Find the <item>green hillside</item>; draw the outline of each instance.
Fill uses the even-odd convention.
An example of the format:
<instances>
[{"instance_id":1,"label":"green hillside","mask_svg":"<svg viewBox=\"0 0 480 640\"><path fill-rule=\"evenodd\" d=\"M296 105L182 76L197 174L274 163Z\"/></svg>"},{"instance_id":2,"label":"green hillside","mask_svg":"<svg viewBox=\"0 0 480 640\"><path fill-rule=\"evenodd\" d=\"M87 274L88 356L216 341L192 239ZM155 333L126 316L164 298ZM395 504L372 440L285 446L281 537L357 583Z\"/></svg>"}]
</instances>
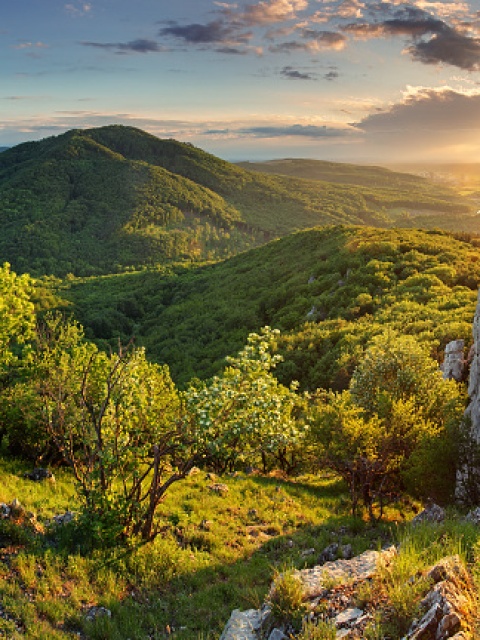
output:
<instances>
[{"instance_id":1,"label":"green hillside","mask_svg":"<svg viewBox=\"0 0 480 640\"><path fill-rule=\"evenodd\" d=\"M413 334L428 345L432 355L438 358L447 341L461 337L471 341L471 325L480 278L480 251L467 236L456 238L446 232L338 226L300 232L217 264L175 273L145 272L76 281L66 284L60 294L74 302L70 309L87 328L87 335L111 346L135 336L137 343L147 346L147 354L156 361L168 363L176 381L184 385L192 376L209 377L222 367L225 355L238 351L249 332L267 324L282 329L282 351L286 361L278 369L283 381L299 380L303 388L329 387L341 388L345 386L365 344L388 326L405 333Z\"/></svg>"},{"instance_id":2,"label":"green hillside","mask_svg":"<svg viewBox=\"0 0 480 640\"><path fill-rule=\"evenodd\" d=\"M96 129L70 131L62 135L20 145L2 152L0 159L0 262L9 261L15 270L39 275L48 273L63 276L69 273L82 276L112 273L160 264L221 259L280 236L321 224L369 224L387 226L405 220L409 225L418 213L435 215L435 224L441 224L444 216L468 216L472 205L451 191L408 176L386 186L385 170L376 169L380 186L347 184L264 174L245 170L187 144L157 138L138 129L120 126L109 126Z\"/></svg>"}]
</instances>

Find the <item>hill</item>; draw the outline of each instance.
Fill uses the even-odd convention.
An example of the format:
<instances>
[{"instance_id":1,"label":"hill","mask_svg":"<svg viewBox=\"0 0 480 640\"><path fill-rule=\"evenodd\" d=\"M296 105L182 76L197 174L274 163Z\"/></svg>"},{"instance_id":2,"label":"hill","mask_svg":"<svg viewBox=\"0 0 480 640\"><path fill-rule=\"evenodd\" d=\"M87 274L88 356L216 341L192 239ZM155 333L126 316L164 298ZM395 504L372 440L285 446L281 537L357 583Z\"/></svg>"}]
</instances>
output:
<instances>
[{"instance_id":1,"label":"hill","mask_svg":"<svg viewBox=\"0 0 480 640\"><path fill-rule=\"evenodd\" d=\"M119 125L87 130L73 130L59 136L19 145L3 152L0 158L0 220L3 228L0 243L0 262L9 261L16 271L64 276L69 273L80 275L104 274L160 264L221 259L291 232L321 224L370 224L386 226L406 220L409 225L418 213L435 214L435 222L446 215L465 216L471 211L471 204L446 187L442 189L419 178L400 179L389 188L301 179L247 171L190 145L171 140L161 140L138 129ZM381 183L385 185L384 170L380 170Z\"/></svg>"},{"instance_id":2,"label":"hill","mask_svg":"<svg viewBox=\"0 0 480 640\"><path fill-rule=\"evenodd\" d=\"M431 353L440 360L441 352L448 341L460 337L471 343L471 325L480 277L479 249L468 236L453 236L447 232L336 226L299 232L220 263L189 270L134 273L66 282L60 294L72 302L70 309L86 327L88 336L113 347L135 336L137 343L145 345L149 356L156 361L169 363L175 381L185 385L193 376L208 377L221 370L225 356L240 349L248 333L268 324L282 330L281 346L285 361L277 370L283 382L298 379L305 390L323 387L344 388L366 344L373 336L389 328L414 335L429 346Z\"/></svg>"}]
</instances>

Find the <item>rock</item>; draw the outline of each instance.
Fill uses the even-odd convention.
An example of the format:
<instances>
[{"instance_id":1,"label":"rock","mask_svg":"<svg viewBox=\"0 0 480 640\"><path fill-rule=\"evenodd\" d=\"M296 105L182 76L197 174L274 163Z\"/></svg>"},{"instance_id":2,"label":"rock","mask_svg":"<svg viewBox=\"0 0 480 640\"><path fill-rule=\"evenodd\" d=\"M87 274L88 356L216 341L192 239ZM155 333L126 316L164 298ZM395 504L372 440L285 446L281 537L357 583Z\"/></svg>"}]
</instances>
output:
<instances>
[{"instance_id":1,"label":"rock","mask_svg":"<svg viewBox=\"0 0 480 640\"><path fill-rule=\"evenodd\" d=\"M339 544L335 543L332 543L325 548L321 553L318 559L319 565L327 562L333 562L337 558L339 550Z\"/></svg>"},{"instance_id":2,"label":"rock","mask_svg":"<svg viewBox=\"0 0 480 640\"><path fill-rule=\"evenodd\" d=\"M0 518L3 519L7 519L10 517L11 511L11 507L8 505L4 503L0 503Z\"/></svg>"},{"instance_id":3,"label":"rock","mask_svg":"<svg viewBox=\"0 0 480 640\"><path fill-rule=\"evenodd\" d=\"M480 526L480 507L476 507L470 511L464 519L465 521L473 524L477 526Z\"/></svg>"},{"instance_id":4,"label":"rock","mask_svg":"<svg viewBox=\"0 0 480 640\"><path fill-rule=\"evenodd\" d=\"M342 559L348 560L352 558L353 556L353 551L351 543L346 545L342 545L340 548L340 555Z\"/></svg>"},{"instance_id":5,"label":"rock","mask_svg":"<svg viewBox=\"0 0 480 640\"><path fill-rule=\"evenodd\" d=\"M444 521L446 517L446 514L444 509L438 505L433 504L428 506L420 513L414 517L411 524L414 526L418 524L426 522L439 523Z\"/></svg>"},{"instance_id":6,"label":"rock","mask_svg":"<svg viewBox=\"0 0 480 640\"><path fill-rule=\"evenodd\" d=\"M464 351L465 341L462 339L458 339L450 342L446 345L445 350L444 361L441 367L444 379L453 379L459 382L463 380L465 366Z\"/></svg>"},{"instance_id":7,"label":"rock","mask_svg":"<svg viewBox=\"0 0 480 640\"><path fill-rule=\"evenodd\" d=\"M268 640L288 640L288 638L281 629L276 628L274 629L273 629L268 637Z\"/></svg>"},{"instance_id":8,"label":"rock","mask_svg":"<svg viewBox=\"0 0 480 640\"><path fill-rule=\"evenodd\" d=\"M364 611L360 609L356 608L348 608L343 611L337 615L334 619L335 624L338 628L346 625L350 626L354 622L362 616L364 615Z\"/></svg>"},{"instance_id":9,"label":"rock","mask_svg":"<svg viewBox=\"0 0 480 640\"><path fill-rule=\"evenodd\" d=\"M427 612L412 631L408 635L409 640L430 640L435 637L436 629L437 631L438 624L442 617L442 609L438 604L434 604Z\"/></svg>"},{"instance_id":10,"label":"rock","mask_svg":"<svg viewBox=\"0 0 480 640\"><path fill-rule=\"evenodd\" d=\"M89 609L85 616L85 618L88 622L92 622L98 618L102 617L106 617L111 618L112 614L110 610L102 606L98 607L94 606Z\"/></svg>"},{"instance_id":11,"label":"rock","mask_svg":"<svg viewBox=\"0 0 480 640\"><path fill-rule=\"evenodd\" d=\"M75 513L71 511L67 511L63 514L60 514L53 517L52 519L55 524L61 526L65 525L74 520L75 516Z\"/></svg>"},{"instance_id":12,"label":"rock","mask_svg":"<svg viewBox=\"0 0 480 640\"><path fill-rule=\"evenodd\" d=\"M54 477L52 473L48 469L44 468L36 468L29 472L25 472L24 477L36 482L48 479L54 482Z\"/></svg>"},{"instance_id":13,"label":"rock","mask_svg":"<svg viewBox=\"0 0 480 640\"><path fill-rule=\"evenodd\" d=\"M25 514L25 510L23 506L20 501L16 498L11 502L10 507L10 516L19 517L20 517Z\"/></svg>"},{"instance_id":14,"label":"rock","mask_svg":"<svg viewBox=\"0 0 480 640\"><path fill-rule=\"evenodd\" d=\"M192 467L188 473L188 476L191 476L198 475L201 471L198 467L194 466L195 467Z\"/></svg>"},{"instance_id":15,"label":"rock","mask_svg":"<svg viewBox=\"0 0 480 640\"><path fill-rule=\"evenodd\" d=\"M246 611L234 610L231 615L229 620L219 640L258 640L257 632L261 626L263 618L262 613L258 610L251 609Z\"/></svg>"},{"instance_id":16,"label":"rock","mask_svg":"<svg viewBox=\"0 0 480 640\"><path fill-rule=\"evenodd\" d=\"M302 557L306 557L314 554L315 553L315 549L314 548L310 548L302 551L301 554Z\"/></svg>"},{"instance_id":17,"label":"rock","mask_svg":"<svg viewBox=\"0 0 480 640\"><path fill-rule=\"evenodd\" d=\"M442 618L439 625L435 636L436 640L444 640L450 637L460 630L461 624L461 620L457 613L450 613Z\"/></svg>"},{"instance_id":18,"label":"rock","mask_svg":"<svg viewBox=\"0 0 480 640\"><path fill-rule=\"evenodd\" d=\"M470 402L465 412L465 422L467 431L464 435L470 440L472 445L480 444L480 290L473 322L473 341L470 366L468 390ZM464 453L465 463L457 472L455 496L459 502L470 504L474 503L478 497L478 489L480 478L480 471L477 460L469 455L475 447L470 447L468 442Z\"/></svg>"},{"instance_id":19,"label":"rock","mask_svg":"<svg viewBox=\"0 0 480 640\"><path fill-rule=\"evenodd\" d=\"M210 531L211 529L212 521L204 519L203 519L200 524L199 527L201 530L206 531Z\"/></svg>"},{"instance_id":20,"label":"rock","mask_svg":"<svg viewBox=\"0 0 480 640\"><path fill-rule=\"evenodd\" d=\"M216 483L208 486L209 490L211 491L222 495L228 493L228 486L225 484L220 483Z\"/></svg>"}]
</instances>

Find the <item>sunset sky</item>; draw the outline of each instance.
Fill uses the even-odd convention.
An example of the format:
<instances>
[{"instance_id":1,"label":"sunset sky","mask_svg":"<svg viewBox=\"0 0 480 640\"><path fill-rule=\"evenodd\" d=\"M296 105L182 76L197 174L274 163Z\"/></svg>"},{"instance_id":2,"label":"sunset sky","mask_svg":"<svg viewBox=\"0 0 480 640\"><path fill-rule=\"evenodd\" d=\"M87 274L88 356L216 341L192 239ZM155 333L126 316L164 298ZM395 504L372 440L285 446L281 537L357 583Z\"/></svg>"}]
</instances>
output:
<instances>
[{"instance_id":1,"label":"sunset sky","mask_svg":"<svg viewBox=\"0 0 480 640\"><path fill-rule=\"evenodd\" d=\"M0 0L0 147L59 134L69 129L100 126L113 123L137 126L156 135L187 141L229 160L299 157L365 162L447 161L480 162L480 0L448 1L374 2L367 0L240 0L236 2L205 0Z\"/></svg>"}]
</instances>

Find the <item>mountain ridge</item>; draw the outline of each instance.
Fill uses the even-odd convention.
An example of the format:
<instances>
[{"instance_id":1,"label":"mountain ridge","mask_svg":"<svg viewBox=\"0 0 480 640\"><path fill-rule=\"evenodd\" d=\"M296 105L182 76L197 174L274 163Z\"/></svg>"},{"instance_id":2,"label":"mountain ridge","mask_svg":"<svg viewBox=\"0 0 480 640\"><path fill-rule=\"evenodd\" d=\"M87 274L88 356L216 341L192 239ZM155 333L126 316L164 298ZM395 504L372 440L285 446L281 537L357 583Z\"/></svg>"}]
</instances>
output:
<instances>
[{"instance_id":1,"label":"mountain ridge","mask_svg":"<svg viewBox=\"0 0 480 640\"><path fill-rule=\"evenodd\" d=\"M411 188L411 176L403 187L400 174L395 189L376 188L247 171L187 143L160 139L138 129L116 125L91 129L77 129L37 142L28 142L7 150L0 155L0 221L4 230L0 242L0 262L9 261L16 271L64 276L68 273L81 276L116 272L178 262L188 263L222 259L275 238L303 229L328 224L412 225L417 213L427 212L431 225L449 215L457 218L470 212L470 204L447 189L441 190L417 177L418 190Z\"/></svg>"}]
</instances>

